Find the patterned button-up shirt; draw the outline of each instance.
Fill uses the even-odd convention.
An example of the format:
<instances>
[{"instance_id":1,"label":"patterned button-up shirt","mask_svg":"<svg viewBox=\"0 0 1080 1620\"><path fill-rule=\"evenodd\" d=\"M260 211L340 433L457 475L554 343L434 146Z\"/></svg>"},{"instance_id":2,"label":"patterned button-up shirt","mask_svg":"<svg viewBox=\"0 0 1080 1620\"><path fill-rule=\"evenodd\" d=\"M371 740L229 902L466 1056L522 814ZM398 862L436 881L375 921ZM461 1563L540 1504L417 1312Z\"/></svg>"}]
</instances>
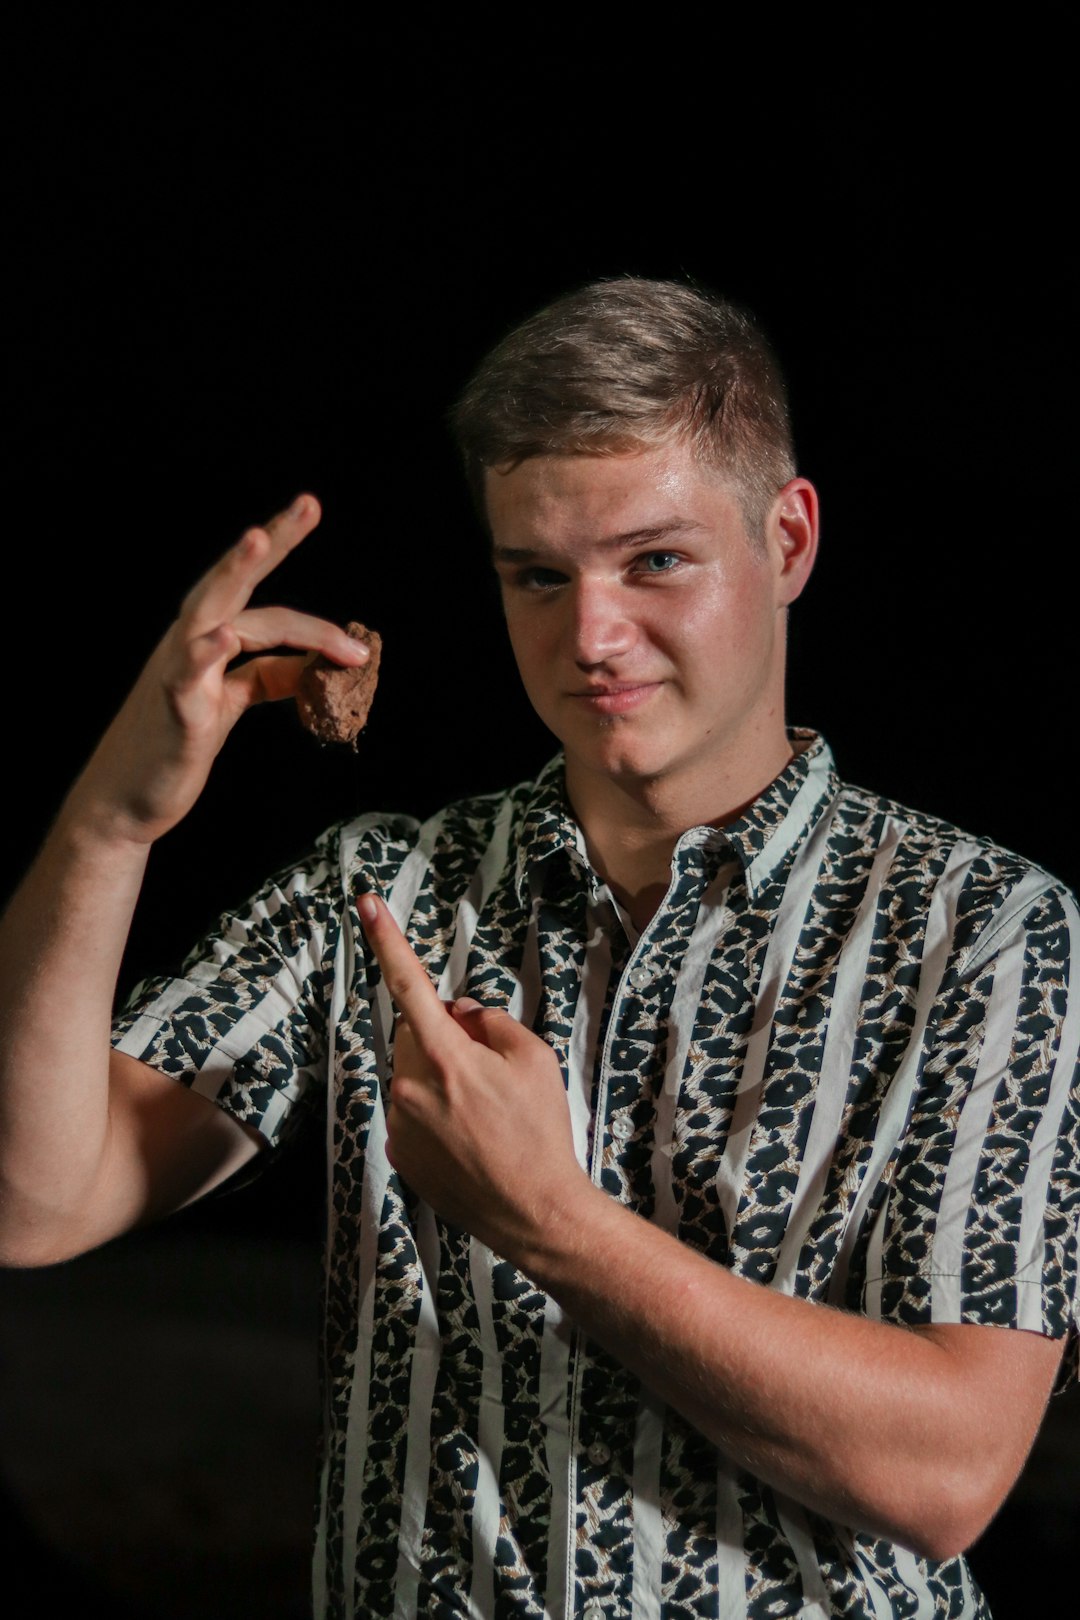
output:
<instances>
[{"instance_id":1,"label":"patterned button-up shirt","mask_svg":"<svg viewBox=\"0 0 1080 1620\"><path fill-rule=\"evenodd\" d=\"M330 830L307 862L270 884L188 960L182 979L140 986L114 1037L121 1048L188 1084L277 1142L326 1098L330 1188L324 1356L326 1424L315 1567L316 1612L338 1617L547 1616L554 1620L809 1616L986 1615L963 1560L937 1564L824 1519L741 1470L589 1339L528 1278L459 1228L447 1226L398 1179L384 1153L394 1014L355 914L358 891L381 890L442 995L504 1005L551 1044L564 1069L576 1151L594 1181L613 1197L737 1274L786 1293L899 1324L988 1322L1060 1337L1076 1334L1080 1000L1068 979L1078 922L1074 900L1052 877L988 842L839 782L821 740L800 733L793 762L733 826L692 828L677 841L666 898L640 936L588 862L556 759L532 785L454 806L427 822L373 815Z\"/></svg>"}]
</instances>

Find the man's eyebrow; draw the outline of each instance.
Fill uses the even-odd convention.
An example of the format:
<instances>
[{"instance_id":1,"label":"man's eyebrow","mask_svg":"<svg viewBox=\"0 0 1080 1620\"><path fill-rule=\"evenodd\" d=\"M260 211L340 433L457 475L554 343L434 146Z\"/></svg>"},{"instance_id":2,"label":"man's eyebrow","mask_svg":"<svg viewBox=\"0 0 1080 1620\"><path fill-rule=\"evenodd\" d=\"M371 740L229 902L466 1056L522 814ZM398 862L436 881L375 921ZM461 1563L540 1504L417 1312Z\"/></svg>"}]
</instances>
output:
<instances>
[{"instance_id":1,"label":"man's eyebrow","mask_svg":"<svg viewBox=\"0 0 1080 1620\"><path fill-rule=\"evenodd\" d=\"M622 549L632 550L658 544L681 534L702 529L703 525L693 519L674 519L669 522L617 533L595 541L596 548L604 551ZM537 557L548 554L545 548L514 547L494 543L492 550L492 558L495 562L518 563L531 561Z\"/></svg>"}]
</instances>

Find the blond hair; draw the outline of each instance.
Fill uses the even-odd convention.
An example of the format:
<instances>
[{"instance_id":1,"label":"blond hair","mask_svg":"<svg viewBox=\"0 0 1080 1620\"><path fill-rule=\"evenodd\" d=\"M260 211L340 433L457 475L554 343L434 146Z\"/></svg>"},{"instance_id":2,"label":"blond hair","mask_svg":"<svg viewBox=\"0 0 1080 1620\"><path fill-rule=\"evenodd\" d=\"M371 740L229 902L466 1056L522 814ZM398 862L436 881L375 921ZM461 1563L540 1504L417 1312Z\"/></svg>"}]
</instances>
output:
<instances>
[{"instance_id":1,"label":"blond hair","mask_svg":"<svg viewBox=\"0 0 1080 1620\"><path fill-rule=\"evenodd\" d=\"M675 282L625 278L590 284L555 301L509 333L480 364L451 413L451 423L481 513L485 470L512 467L531 457L552 454L617 454L683 437L698 458L731 480L739 496L748 532L757 539L773 496L796 473L785 385L772 350L750 315L718 296Z\"/></svg>"}]
</instances>

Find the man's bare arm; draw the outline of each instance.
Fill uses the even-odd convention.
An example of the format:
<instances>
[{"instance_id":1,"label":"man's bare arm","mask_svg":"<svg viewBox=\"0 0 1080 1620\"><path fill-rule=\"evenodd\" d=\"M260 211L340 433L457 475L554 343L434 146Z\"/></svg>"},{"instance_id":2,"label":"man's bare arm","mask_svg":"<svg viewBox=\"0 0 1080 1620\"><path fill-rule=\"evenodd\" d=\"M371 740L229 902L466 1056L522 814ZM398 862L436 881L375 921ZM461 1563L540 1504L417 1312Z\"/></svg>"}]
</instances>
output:
<instances>
[{"instance_id":1,"label":"man's bare arm","mask_svg":"<svg viewBox=\"0 0 1080 1620\"><path fill-rule=\"evenodd\" d=\"M449 1221L464 1226L549 1292L578 1324L735 1461L777 1489L839 1523L886 1536L934 1558L952 1556L975 1539L1011 1487L1032 1442L1060 1359L1062 1345L1030 1332L977 1326L945 1326L911 1330L795 1299L736 1276L626 1209L592 1184L575 1159L562 1077L551 1049L507 1014L464 1001L447 1011L382 904L362 899L361 914L391 994L401 1010L388 1124L390 1159L410 1185Z\"/></svg>"},{"instance_id":2,"label":"man's bare arm","mask_svg":"<svg viewBox=\"0 0 1080 1620\"><path fill-rule=\"evenodd\" d=\"M734 1275L629 1211L589 1183L585 1196L512 1257L568 1314L739 1465L830 1520L897 1541L930 1558L945 1559L966 1550L988 1524L1017 1478L1039 1427L1064 1346L1032 1332L986 1326L944 1325L908 1329L796 1299Z\"/></svg>"},{"instance_id":3,"label":"man's bare arm","mask_svg":"<svg viewBox=\"0 0 1080 1620\"><path fill-rule=\"evenodd\" d=\"M0 932L0 1262L38 1265L78 1252L207 1191L256 1151L256 1137L208 1102L109 1049L110 1017L120 963L151 844L184 817L201 793L216 755L241 714L254 703L292 696L308 650L320 651L344 665L364 662L368 651L334 625L287 609L249 607L252 590L316 526L321 512L314 498L306 495L264 528L249 530L195 586L69 795L32 870L6 912ZM299 649L295 655L268 652L282 646Z\"/></svg>"}]
</instances>

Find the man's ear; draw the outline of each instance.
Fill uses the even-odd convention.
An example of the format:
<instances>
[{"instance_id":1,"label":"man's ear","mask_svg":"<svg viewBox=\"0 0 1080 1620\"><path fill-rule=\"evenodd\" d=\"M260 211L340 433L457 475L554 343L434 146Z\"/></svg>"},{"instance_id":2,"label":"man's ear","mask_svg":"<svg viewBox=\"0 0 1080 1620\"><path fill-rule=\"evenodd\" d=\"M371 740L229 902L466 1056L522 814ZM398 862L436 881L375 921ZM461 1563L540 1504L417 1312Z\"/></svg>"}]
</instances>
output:
<instances>
[{"instance_id":1,"label":"man's ear","mask_svg":"<svg viewBox=\"0 0 1080 1620\"><path fill-rule=\"evenodd\" d=\"M766 522L766 536L769 552L775 562L780 605L787 606L800 595L810 575L816 558L819 533L819 503L816 488L806 478L796 477L788 482L778 493L770 509Z\"/></svg>"}]
</instances>

